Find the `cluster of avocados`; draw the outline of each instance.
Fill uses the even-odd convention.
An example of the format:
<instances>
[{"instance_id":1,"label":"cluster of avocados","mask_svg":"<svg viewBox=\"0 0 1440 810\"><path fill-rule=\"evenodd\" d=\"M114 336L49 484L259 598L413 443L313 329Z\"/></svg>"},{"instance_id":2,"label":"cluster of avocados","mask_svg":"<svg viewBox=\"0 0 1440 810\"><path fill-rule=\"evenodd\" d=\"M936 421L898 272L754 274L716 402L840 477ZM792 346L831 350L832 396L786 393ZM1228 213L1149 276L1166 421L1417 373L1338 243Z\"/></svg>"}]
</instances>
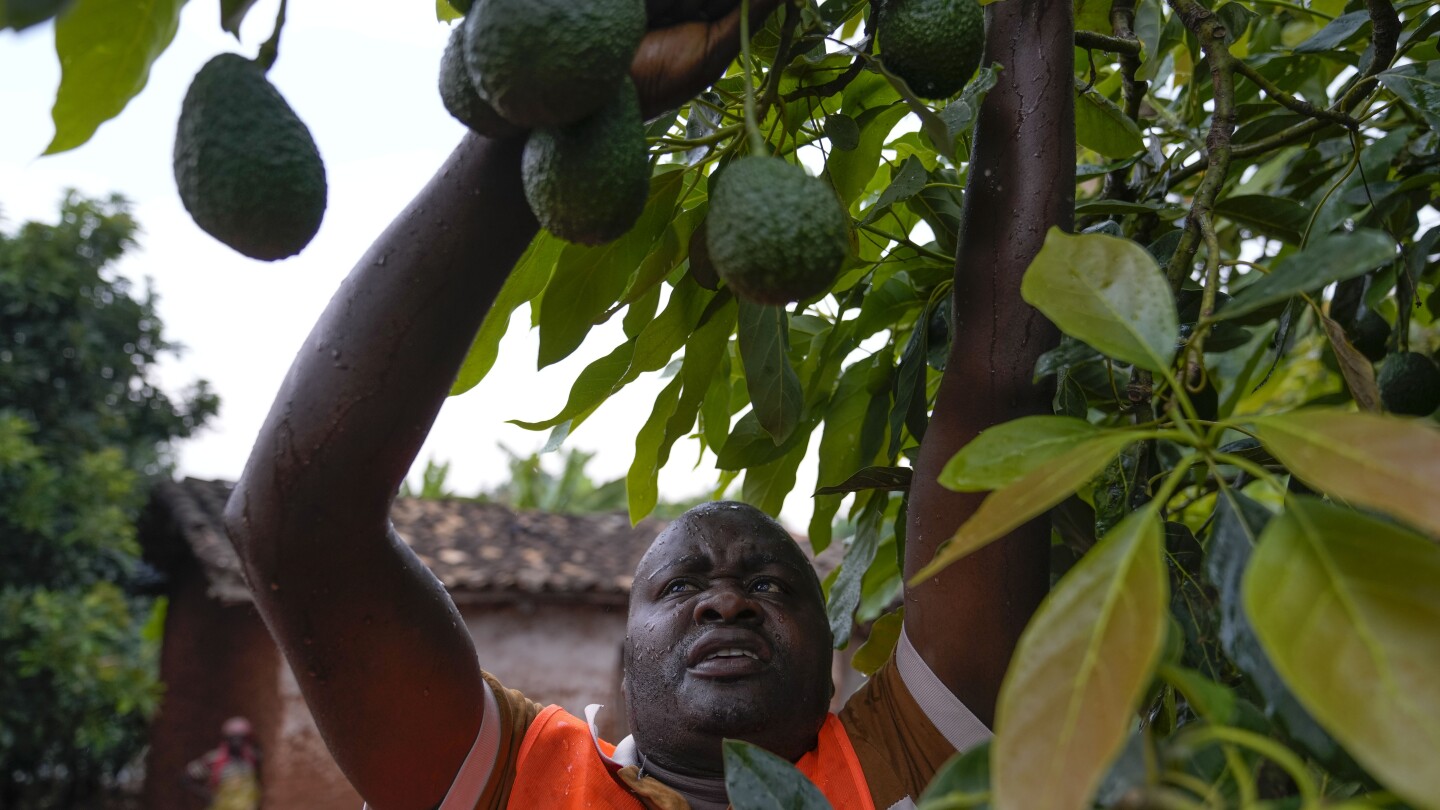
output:
<instances>
[{"instance_id":1,"label":"cluster of avocados","mask_svg":"<svg viewBox=\"0 0 1440 810\"><path fill-rule=\"evenodd\" d=\"M644 210L651 172L637 93L627 73L646 30L645 0L483 0L471 4L442 57L439 85L446 108L456 118L481 134L499 138L530 128L522 160L522 175L527 201L541 224L563 240L591 245L609 242L628 231ZM823 182L779 158L750 155L727 166L714 192L706 233L717 272L737 294L762 303L786 303L823 292L833 280L848 251L847 218L836 197Z\"/></svg>"},{"instance_id":2,"label":"cluster of avocados","mask_svg":"<svg viewBox=\"0 0 1440 810\"><path fill-rule=\"evenodd\" d=\"M526 199L541 224L560 239L588 245L604 244L628 232L645 208L651 171L640 101L628 71L647 29L647 0L451 0L464 17L451 36L440 61L439 92L446 109L469 128L490 138L526 137L521 169ZM184 101L175 143L174 170L183 203L201 228L246 256L271 261L299 253L316 234L326 207L326 171L308 129L266 78L270 60L263 55L254 61L235 54L217 55L197 74ZM705 243L717 274L739 296L763 304L783 304L820 295L832 284L849 252L849 216L829 185L784 158L753 154L727 162L712 178L711 207L704 227ZM931 98L954 95L974 73L983 52L983 18L977 0L888 0L879 7L877 25L885 66L919 94Z\"/></svg>"}]
</instances>

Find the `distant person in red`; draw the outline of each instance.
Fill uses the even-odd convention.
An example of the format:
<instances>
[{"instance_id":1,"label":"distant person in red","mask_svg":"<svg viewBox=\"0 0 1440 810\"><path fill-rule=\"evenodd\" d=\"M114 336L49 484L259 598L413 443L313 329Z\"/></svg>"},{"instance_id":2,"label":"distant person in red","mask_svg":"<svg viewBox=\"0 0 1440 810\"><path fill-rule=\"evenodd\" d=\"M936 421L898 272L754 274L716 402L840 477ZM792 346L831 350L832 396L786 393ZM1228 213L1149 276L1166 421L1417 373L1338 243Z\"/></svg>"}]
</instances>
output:
<instances>
[{"instance_id":1,"label":"distant person in red","mask_svg":"<svg viewBox=\"0 0 1440 810\"><path fill-rule=\"evenodd\" d=\"M250 722L242 717L232 717L222 724L222 740L218 746L187 765L187 775L192 786L208 799L207 810L257 810L260 806L260 750L254 740Z\"/></svg>"}]
</instances>

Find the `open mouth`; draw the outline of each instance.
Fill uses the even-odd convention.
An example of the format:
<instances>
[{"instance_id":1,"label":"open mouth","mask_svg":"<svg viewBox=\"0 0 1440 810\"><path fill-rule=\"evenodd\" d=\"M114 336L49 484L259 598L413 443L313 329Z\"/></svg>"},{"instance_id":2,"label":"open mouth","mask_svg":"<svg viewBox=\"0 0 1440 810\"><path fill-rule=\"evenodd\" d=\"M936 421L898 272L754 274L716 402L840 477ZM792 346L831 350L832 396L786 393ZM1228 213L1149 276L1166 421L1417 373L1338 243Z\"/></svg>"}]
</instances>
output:
<instances>
[{"instance_id":1,"label":"open mouth","mask_svg":"<svg viewBox=\"0 0 1440 810\"><path fill-rule=\"evenodd\" d=\"M705 678L735 678L760 672L769 666L770 649L764 638L758 634L749 631L717 630L709 633L691 648L687 656L687 669L693 675Z\"/></svg>"}]
</instances>

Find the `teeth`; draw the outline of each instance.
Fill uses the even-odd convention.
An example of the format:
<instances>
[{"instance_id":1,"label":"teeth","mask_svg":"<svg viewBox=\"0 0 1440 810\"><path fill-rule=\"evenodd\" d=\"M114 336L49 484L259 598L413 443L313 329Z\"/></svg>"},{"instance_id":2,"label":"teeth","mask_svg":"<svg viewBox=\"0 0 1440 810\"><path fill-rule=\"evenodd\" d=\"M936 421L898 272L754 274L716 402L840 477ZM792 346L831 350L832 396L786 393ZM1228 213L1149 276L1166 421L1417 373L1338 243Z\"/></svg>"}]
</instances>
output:
<instances>
[{"instance_id":1,"label":"teeth","mask_svg":"<svg viewBox=\"0 0 1440 810\"><path fill-rule=\"evenodd\" d=\"M758 656L749 651L737 648L723 648L707 656L707 660L715 658L746 657L758 660Z\"/></svg>"}]
</instances>

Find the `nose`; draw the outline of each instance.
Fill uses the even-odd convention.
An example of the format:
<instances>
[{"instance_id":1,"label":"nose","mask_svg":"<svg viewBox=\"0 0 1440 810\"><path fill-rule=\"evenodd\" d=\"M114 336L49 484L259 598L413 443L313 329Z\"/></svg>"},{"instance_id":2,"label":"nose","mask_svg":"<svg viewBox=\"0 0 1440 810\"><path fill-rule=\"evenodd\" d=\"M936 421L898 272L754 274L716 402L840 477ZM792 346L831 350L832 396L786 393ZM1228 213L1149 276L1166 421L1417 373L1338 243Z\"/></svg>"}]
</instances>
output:
<instances>
[{"instance_id":1,"label":"nose","mask_svg":"<svg viewBox=\"0 0 1440 810\"><path fill-rule=\"evenodd\" d=\"M713 585L695 605L694 617L696 624L759 624L762 615L743 590L737 584L718 582Z\"/></svg>"}]
</instances>

